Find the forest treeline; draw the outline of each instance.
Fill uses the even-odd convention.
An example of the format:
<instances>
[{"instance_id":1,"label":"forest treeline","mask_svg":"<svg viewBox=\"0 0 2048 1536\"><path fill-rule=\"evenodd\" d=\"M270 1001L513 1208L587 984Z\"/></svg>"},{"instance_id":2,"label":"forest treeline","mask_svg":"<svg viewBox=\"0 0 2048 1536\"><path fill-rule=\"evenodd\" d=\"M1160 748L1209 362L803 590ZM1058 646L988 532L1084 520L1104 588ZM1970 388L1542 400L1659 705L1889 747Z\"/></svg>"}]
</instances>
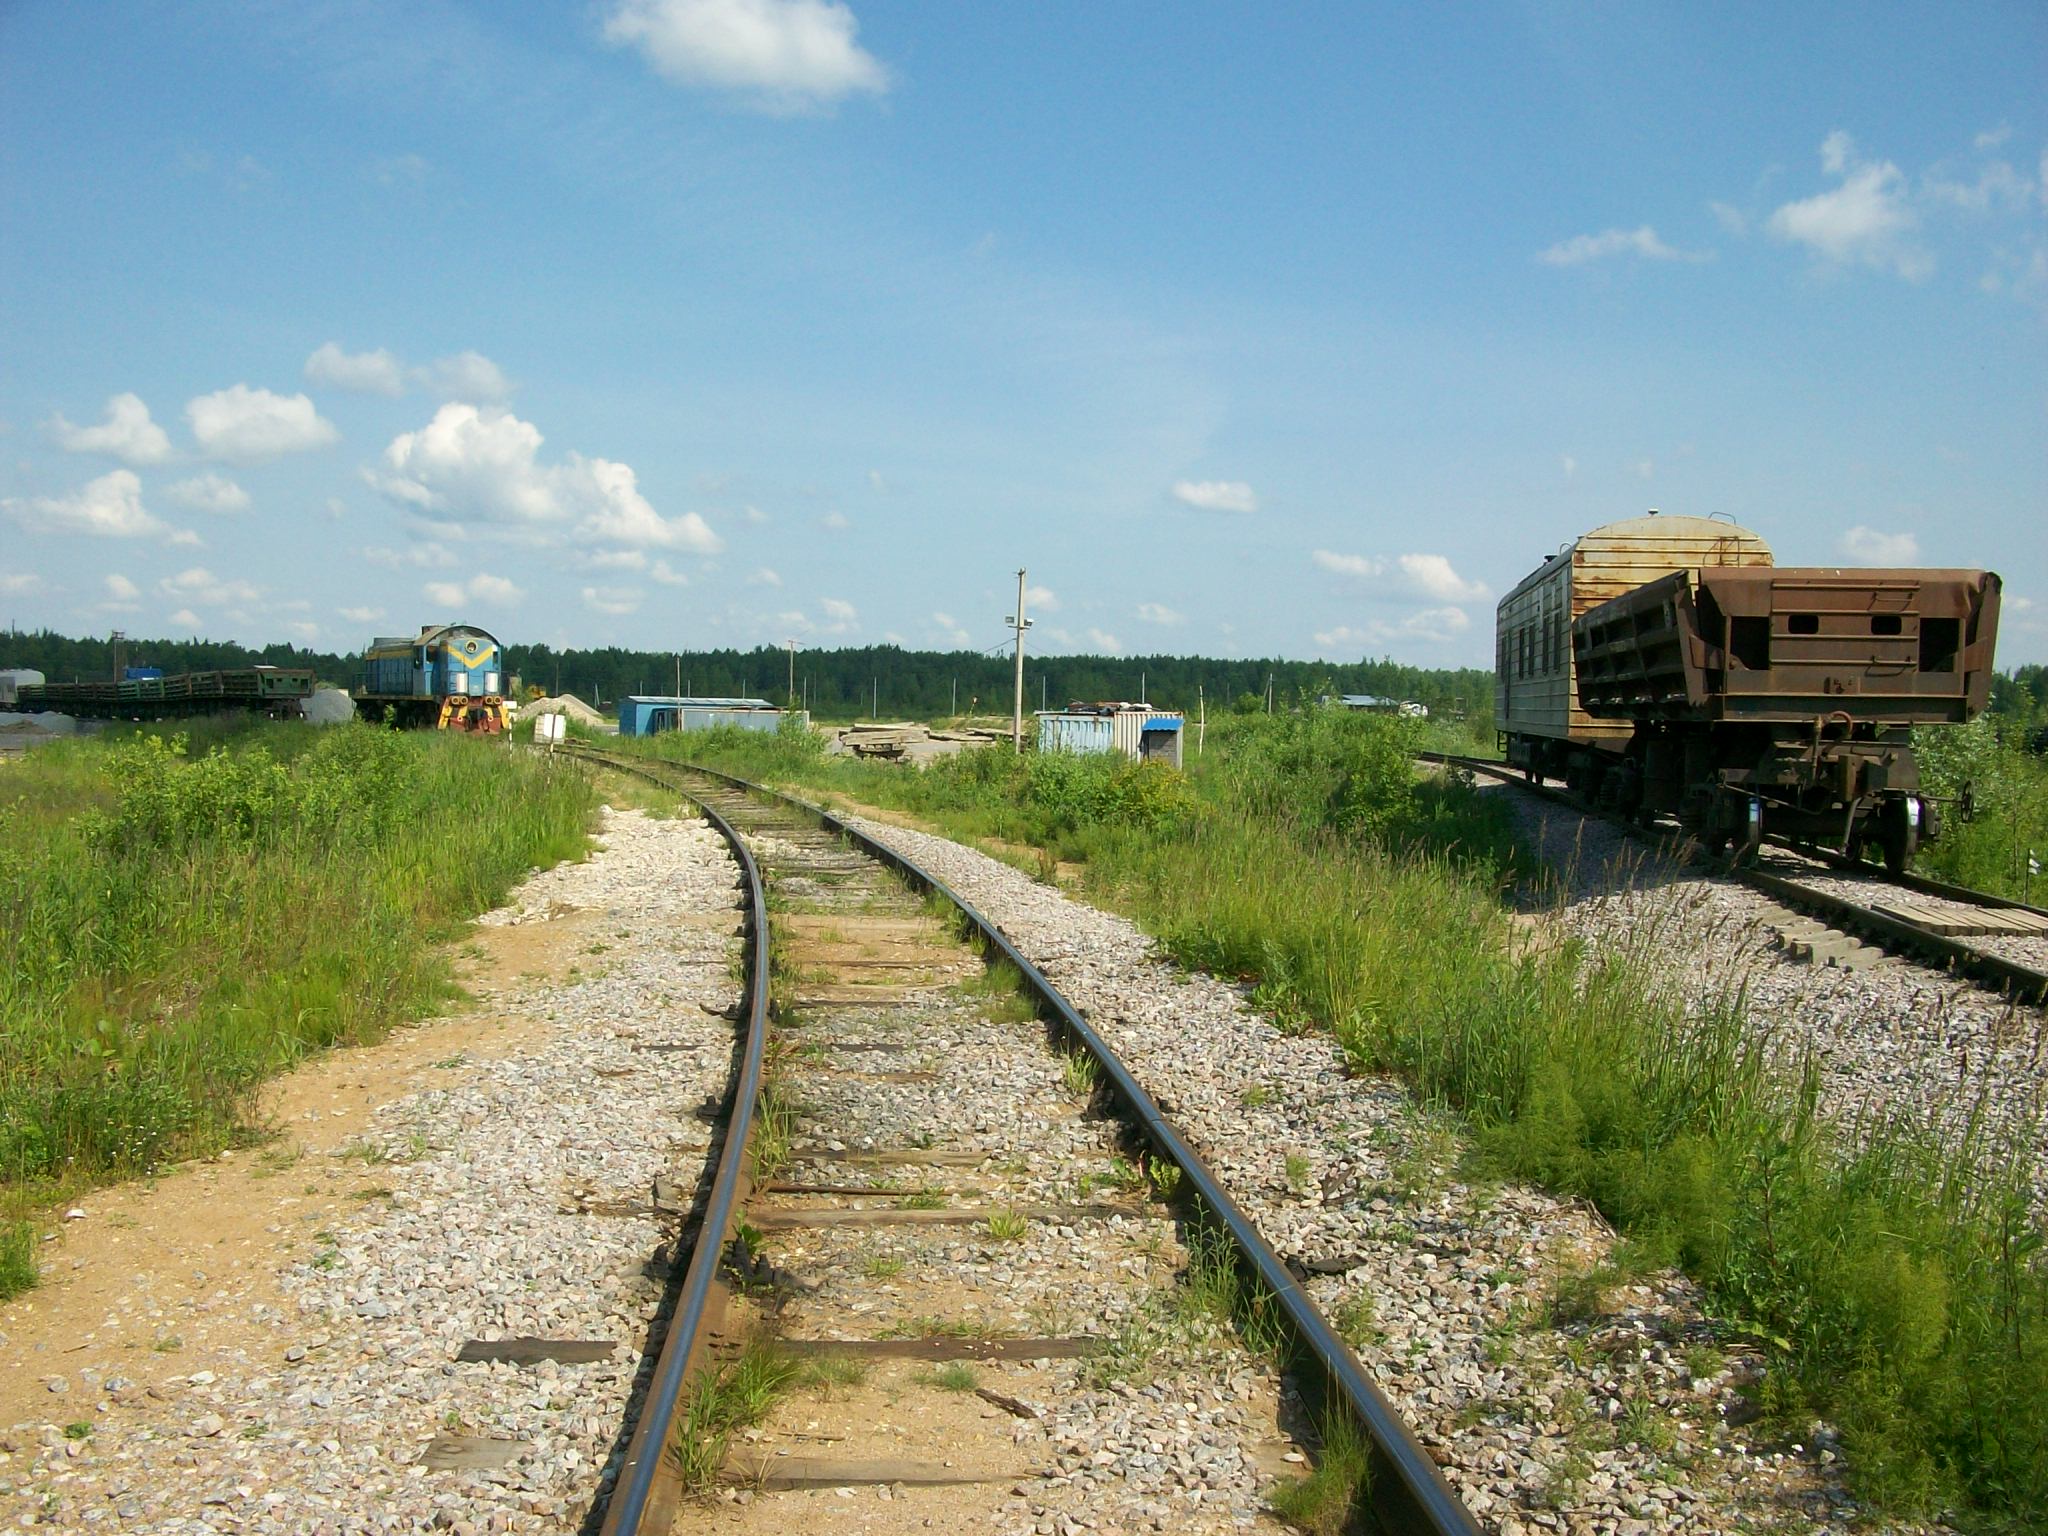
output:
<instances>
[{"instance_id":1,"label":"forest treeline","mask_svg":"<svg viewBox=\"0 0 2048 1536\"><path fill-rule=\"evenodd\" d=\"M1270 693L1277 705L1324 693L1363 693L1426 704L1434 714L1491 715L1492 673L1481 669L1429 669L1387 660L1340 664L1279 659L1230 659L1178 656L1033 656L1026 650L1026 708L1084 700L1144 698L1163 707L1194 711L1204 699L1213 713ZM834 719L932 717L964 712L1009 713L1015 665L1007 654L907 650L886 646L799 650L794 659L795 692L817 716ZM509 644L507 666L525 684L607 705L628 693L759 696L783 703L791 684L791 658L780 648L667 652ZM172 672L263 664L312 668L322 681L352 687L359 658L281 644L250 648L224 642L129 638L127 664L157 666ZM108 678L113 662L109 640L20 631L0 639L0 668L33 667L55 682Z\"/></svg>"},{"instance_id":2,"label":"forest treeline","mask_svg":"<svg viewBox=\"0 0 2048 1536\"><path fill-rule=\"evenodd\" d=\"M1077 700L1146 699L1164 708L1194 711L1204 700L1212 713L1248 707L1270 695L1277 705L1324 694L1368 694L1427 705L1432 713L1484 721L1492 714L1493 676L1489 669L1428 669L1386 659L1348 663L1188 656L1033 656L1026 650L1026 706L1030 709ZM1007 714L1011 700L1014 664L1007 654L907 650L887 645L798 651L794 659L795 692L814 714L824 719L931 718L957 713ZM779 648L654 652L611 647L587 650L509 644L508 670L547 693L570 692L602 706L630 693L760 696L783 702L790 687L791 658ZM129 639L128 664L158 666L170 672L263 664L312 668L322 681L346 687L356 682L359 657L277 643L259 648L204 640ZM55 682L109 677L113 655L108 639L67 637L47 630L0 636L0 668L34 667ZM2029 663L1995 679L1994 710L2026 720L2048 717L2048 667Z\"/></svg>"}]
</instances>

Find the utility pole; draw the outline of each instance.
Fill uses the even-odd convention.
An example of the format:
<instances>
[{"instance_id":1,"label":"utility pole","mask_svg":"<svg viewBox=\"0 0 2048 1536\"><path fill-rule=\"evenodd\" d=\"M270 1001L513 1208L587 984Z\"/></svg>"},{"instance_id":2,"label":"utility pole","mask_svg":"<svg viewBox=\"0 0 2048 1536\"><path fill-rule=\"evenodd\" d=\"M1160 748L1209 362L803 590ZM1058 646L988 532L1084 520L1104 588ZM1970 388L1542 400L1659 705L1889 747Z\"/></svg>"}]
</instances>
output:
<instances>
[{"instance_id":1,"label":"utility pole","mask_svg":"<svg viewBox=\"0 0 2048 1536\"><path fill-rule=\"evenodd\" d=\"M680 657L678 652L674 657L675 686L677 695L681 697L681 686Z\"/></svg>"},{"instance_id":2,"label":"utility pole","mask_svg":"<svg viewBox=\"0 0 2048 1536\"><path fill-rule=\"evenodd\" d=\"M871 721L878 721L878 677L871 676L871 710L870 717Z\"/></svg>"},{"instance_id":3,"label":"utility pole","mask_svg":"<svg viewBox=\"0 0 2048 1536\"><path fill-rule=\"evenodd\" d=\"M1020 567L1018 574L1018 592L1015 612L1007 621L1015 632L1015 680L1013 700L1013 750L1021 755L1022 731L1024 656L1024 633L1032 625L1026 614L1026 571Z\"/></svg>"},{"instance_id":4,"label":"utility pole","mask_svg":"<svg viewBox=\"0 0 2048 1536\"><path fill-rule=\"evenodd\" d=\"M957 675L951 681L949 715L957 717Z\"/></svg>"},{"instance_id":5,"label":"utility pole","mask_svg":"<svg viewBox=\"0 0 2048 1536\"><path fill-rule=\"evenodd\" d=\"M788 652L788 690L790 702L790 708L794 709L796 705L796 698L794 672L794 655L798 645L798 640L791 638L784 641Z\"/></svg>"}]
</instances>

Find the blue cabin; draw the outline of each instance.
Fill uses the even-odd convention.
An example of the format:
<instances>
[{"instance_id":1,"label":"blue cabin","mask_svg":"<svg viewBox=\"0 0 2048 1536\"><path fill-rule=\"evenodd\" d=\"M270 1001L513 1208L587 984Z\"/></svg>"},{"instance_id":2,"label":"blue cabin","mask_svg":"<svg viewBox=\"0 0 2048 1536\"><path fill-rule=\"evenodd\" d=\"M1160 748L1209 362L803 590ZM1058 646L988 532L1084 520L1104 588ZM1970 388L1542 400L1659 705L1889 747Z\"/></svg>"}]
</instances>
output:
<instances>
[{"instance_id":1,"label":"blue cabin","mask_svg":"<svg viewBox=\"0 0 2048 1536\"><path fill-rule=\"evenodd\" d=\"M674 730L691 731L726 726L771 733L779 729L786 712L765 699L751 698L659 696L628 696L619 700L619 729L622 736L647 736ZM808 714L799 712L798 718L808 725Z\"/></svg>"}]
</instances>

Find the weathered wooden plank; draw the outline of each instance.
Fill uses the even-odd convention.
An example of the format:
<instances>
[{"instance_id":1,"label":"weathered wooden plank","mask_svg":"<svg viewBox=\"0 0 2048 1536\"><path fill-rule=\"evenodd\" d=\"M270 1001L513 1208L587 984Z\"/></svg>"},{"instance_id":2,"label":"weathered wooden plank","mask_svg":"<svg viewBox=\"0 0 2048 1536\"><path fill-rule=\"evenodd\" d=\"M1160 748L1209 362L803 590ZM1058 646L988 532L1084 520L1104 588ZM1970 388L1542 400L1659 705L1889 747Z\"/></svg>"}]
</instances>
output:
<instances>
[{"instance_id":1,"label":"weathered wooden plank","mask_svg":"<svg viewBox=\"0 0 2048 1536\"><path fill-rule=\"evenodd\" d=\"M839 1356L870 1360L893 1359L940 1362L957 1360L1016 1361L1083 1358L1099 1349L1104 1341L1094 1336L1023 1338L996 1338L940 1335L868 1340L778 1339L779 1346L798 1356Z\"/></svg>"},{"instance_id":2,"label":"weathered wooden plank","mask_svg":"<svg viewBox=\"0 0 2048 1536\"><path fill-rule=\"evenodd\" d=\"M561 1363L586 1363L609 1359L617 1347L616 1342L609 1340L553 1340L529 1337L497 1340L471 1340L462 1345L456 1357L458 1361L472 1362L483 1361L528 1365L549 1359Z\"/></svg>"},{"instance_id":3,"label":"weathered wooden plank","mask_svg":"<svg viewBox=\"0 0 2048 1536\"><path fill-rule=\"evenodd\" d=\"M440 1435L431 1440L418 1463L429 1470L490 1470L504 1468L532 1449L532 1442L524 1440L496 1439L472 1436Z\"/></svg>"}]
</instances>

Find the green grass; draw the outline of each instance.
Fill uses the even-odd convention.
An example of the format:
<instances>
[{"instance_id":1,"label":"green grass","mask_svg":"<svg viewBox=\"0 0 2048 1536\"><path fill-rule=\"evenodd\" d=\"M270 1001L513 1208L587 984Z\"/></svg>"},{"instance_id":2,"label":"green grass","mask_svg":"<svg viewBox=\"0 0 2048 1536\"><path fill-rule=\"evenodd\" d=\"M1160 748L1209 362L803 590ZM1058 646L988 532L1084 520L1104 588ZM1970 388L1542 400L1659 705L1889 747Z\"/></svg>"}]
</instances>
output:
<instances>
[{"instance_id":1,"label":"green grass","mask_svg":"<svg viewBox=\"0 0 2048 1536\"><path fill-rule=\"evenodd\" d=\"M1766 1061L1735 987L1689 1011L1669 997L1650 947L1589 957L1577 946L1521 943L1502 892L1541 873L1517 845L1502 802L1452 778L1417 781L1409 756L1427 737L1405 721L1308 713L1211 721L1208 752L1185 778L1108 763L981 751L924 770L826 760L795 738L657 738L657 750L913 813L955 837L1033 844L1048 856L1082 862L1092 895L1140 920L1181 963L1245 982L1285 1028L1327 1030L1356 1070L1401 1075L1425 1105L1446 1109L1479 1158L1458 1173L1515 1178L1596 1203L1624 1234L1632 1267L1677 1263L1698 1281L1724 1332L1760 1345L1773 1359L1757 1406L1788 1434L1821 1416L1841 1427L1854 1489L1887 1512L1910 1518L1937 1512L1978 1530L2048 1527L2048 1269L2019 1150L1985 1140L1939 1147L1923 1127L1895 1120L1836 1126L1819 1112L1816 1076L1783 1073ZM1984 741L1959 732L1927 760L1937 787L1970 770L1982 809L1973 823L1954 818L1921 867L1998 890L1996 863L2035 838L2036 766L1991 743L2006 790L1966 754ZM1447 1176L1448 1159L1426 1146L1403 1164L1399 1182L1425 1188ZM1552 1299L1566 1313L1597 1304L1605 1276L1586 1276Z\"/></svg>"},{"instance_id":2,"label":"green grass","mask_svg":"<svg viewBox=\"0 0 2048 1536\"><path fill-rule=\"evenodd\" d=\"M52 744L9 766L0 785L0 1190L6 1208L25 1212L75 1189L252 1138L251 1092L265 1078L324 1046L373 1040L392 1025L443 1006L457 995L438 947L467 918L495 904L529 869L581 853L591 800L580 774L477 741L370 728L206 723L175 732L131 730Z\"/></svg>"},{"instance_id":3,"label":"green grass","mask_svg":"<svg viewBox=\"0 0 2048 1536\"><path fill-rule=\"evenodd\" d=\"M697 1493L709 1487L723 1468L732 1432L761 1423L781 1393L802 1376L801 1364L763 1335L750 1336L734 1359L698 1377L675 1424L669 1449L686 1490Z\"/></svg>"},{"instance_id":4,"label":"green grass","mask_svg":"<svg viewBox=\"0 0 2048 1536\"><path fill-rule=\"evenodd\" d=\"M1972 814L1966 821L1956 806L1944 805L1941 837L1921 851L1912 865L1916 872L2041 906L2048 905L2048 877L2028 875L2027 862L2030 851L2048 868L2048 758L2024 751L2025 736L2042 723L2037 719L2008 720L1986 715L1966 727L1918 729L1913 736L1926 790L1937 795L1959 795L1967 784L1972 792Z\"/></svg>"}]
</instances>

